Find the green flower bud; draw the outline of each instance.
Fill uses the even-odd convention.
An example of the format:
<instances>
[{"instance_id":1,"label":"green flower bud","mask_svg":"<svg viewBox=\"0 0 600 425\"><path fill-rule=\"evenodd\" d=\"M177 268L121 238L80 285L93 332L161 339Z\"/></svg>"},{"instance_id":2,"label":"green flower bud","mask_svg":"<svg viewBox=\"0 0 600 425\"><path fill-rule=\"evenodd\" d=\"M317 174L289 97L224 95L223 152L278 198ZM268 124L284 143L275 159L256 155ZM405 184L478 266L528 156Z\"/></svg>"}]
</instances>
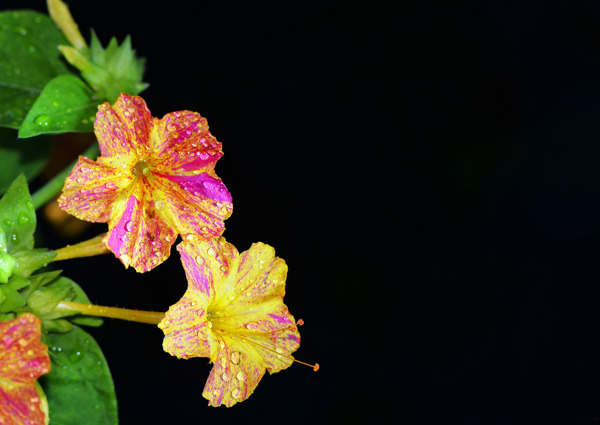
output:
<instances>
[{"instance_id":1,"label":"green flower bud","mask_svg":"<svg viewBox=\"0 0 600 425\"><path fill-rule=\"evenodd\" d=\"M0 252L0 283L6 284L11 276L16 266L16 262L14 258L10 255L4 252Z\"/></svg>"}]
</instances>

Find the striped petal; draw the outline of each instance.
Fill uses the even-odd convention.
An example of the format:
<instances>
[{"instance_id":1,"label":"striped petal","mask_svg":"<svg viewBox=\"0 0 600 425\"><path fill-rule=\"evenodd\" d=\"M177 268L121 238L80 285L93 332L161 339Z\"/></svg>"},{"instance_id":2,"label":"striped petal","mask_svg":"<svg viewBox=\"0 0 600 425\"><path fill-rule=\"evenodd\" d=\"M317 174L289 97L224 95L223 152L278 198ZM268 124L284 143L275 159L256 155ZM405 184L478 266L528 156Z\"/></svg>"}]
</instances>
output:
<instances>
[{"instance_id":1,"label":"striped petal","mask_svg":"<svg viewBox=\"0 0 600 425\"><path fill-rule=\"evenodd\" d=\"M13 425L20 425L28 423L32 425L45 425L45 415L42 409L39 395L35 386L35 381L50 370L50 361L47 348L41 341L41 320L32 314L26 313L8 322L0 322L0 418L2 424Z\"/></svg>"},{"instance_id":2,"label":"striped petal","mask_svg":"<svg viewBox=\"0 0 600 425\"><path fill-rule=\"evenodd\" d=\"M213 302L215 296L214 283L219 282L225 278L226 273L237 260L239 255L238 251L232 244L228 244L224 238L220 238L207 241L193 241L193 236L191 241L186 241L179 244L176 249L180 252L182 262L188 282L188 289L199 296L203 304L207 306Z\"/></svg>"},{"instance_id":3,"label":"striped petal","mask_svg":"<svg viewBox=\"0 0 600 425\"><path fill-rule=\"evenodd\" d=\"M170 307L164 318L159 324L159 328L163 330L165 337L163 343L163 349L170 354L179 358L205 357L209 357L213 356L217 349L217 342L211 332L206 319L206 306L198 296L191 291L187 291L179 302Z\"/></svg>"},{"instance_id":4,"label":"striped petal","mask_svg":"<svg viewBox=\"0 0 600 425\"><path fill-rule=\"evenodd\" d=\"M127 268L130 264L138 272L142 273L150 270L167 259L170 254L170 249L176 237L176 233L171 227L157 212L152 203L145 199L142 191L138 190L132 194L123 206L122 211L109 225L109 231L105 237L104 241L107 246L121 261Z\"/></svg>"},{"instance_id":5,"label":"striped petal","mask_svg":"<svg viewBox=\"0 0 600 425\"><path fill-rule=\"evenodd\" d=\"M209 401L209 405L217 407L223 404L228 407L246 399L252 394L265 372L265 368L251 356L246 354L253 349L242 342L224 336L219 341L219 348L217 356L203 391L203 396Z\"/></svg>"},{"instance_id":6,"label":"striped petal","mask_svg":"<svg viewBox=\"0 0 600 425\"><path fill-rule=\"evenodd\" d=\"M158 172L168 174L186 174L214 168L216 162L222 155L222 145L209 133L207 121L196 112L186 111L178 111L166 115L156 124L152 138L152 162L158 167Z\"/></svg>"},{"instance_id":7,"label":"striped petal","mask_svg":"<svg viewBox=\"0 0 600 425\"><path fill-rule=\"evenodd\" d=\"M112 107L108 101L98 107L98 111L94 125L94 130L99 143L100 150L103 157L141 157L150 147L150 134L154 125L154 120L145 102L141 97L129 95L122 93Z\"/></svg>"},{"instance_id":8,"label":"striped petal","mask_svg":"<svg viewBox=\"0 0 600 425\"><path fill-rule=\"evenodd\" d=\"M80 156L78 161L66 180L62 195L58 201L60 208L73 215L83 220L94 222L108 222L111 217L114 205L123 194L122 190L128 185L132 178L122 174L109 164L93 161L86 157Z\"/></svg>"},{"instance_id":9,"label":"striped petal","mask_svg":"<svg viewBox=\"0 0 600 425\"><path fill-rule=\"evenodd\" d=\"M211 239L220 236L224 231L224 220L230 216L232 211L232 203L231 196L220 179L208 172L192 176L174 176L157 174L154 183L159 191L164 193L164 209L161 213L170 221L177 231L184 237L188 235L198 235L205 239Z\"/></svg>"}]
</instances>

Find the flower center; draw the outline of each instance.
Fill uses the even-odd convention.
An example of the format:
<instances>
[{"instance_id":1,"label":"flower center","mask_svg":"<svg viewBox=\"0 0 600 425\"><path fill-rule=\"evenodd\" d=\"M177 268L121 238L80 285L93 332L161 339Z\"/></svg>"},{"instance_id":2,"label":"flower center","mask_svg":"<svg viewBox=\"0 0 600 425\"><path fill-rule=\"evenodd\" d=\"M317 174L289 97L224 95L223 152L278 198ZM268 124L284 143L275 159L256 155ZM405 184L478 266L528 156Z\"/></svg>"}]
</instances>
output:
<instances>
[{"instance_id":1,"label":"flower center","mask_svg":"<svg viewBox=\"0 0 600 425\"><path fill-rule=\"evenodd\" d=\"M144 161L138 161L133 170L133 174L139 176L145 175L143 176L145 176L149 174L151 170L150 166Z\"/></svg>"}]
</instances>

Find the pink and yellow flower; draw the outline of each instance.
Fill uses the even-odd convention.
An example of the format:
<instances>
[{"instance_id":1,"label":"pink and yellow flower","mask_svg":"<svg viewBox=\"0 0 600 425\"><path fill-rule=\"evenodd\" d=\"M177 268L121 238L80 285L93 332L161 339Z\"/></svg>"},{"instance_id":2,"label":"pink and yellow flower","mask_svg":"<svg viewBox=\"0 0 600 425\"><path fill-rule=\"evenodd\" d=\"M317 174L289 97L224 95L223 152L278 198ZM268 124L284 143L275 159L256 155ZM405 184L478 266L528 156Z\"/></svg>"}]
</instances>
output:
<instances>
[{"instance_id":1,"label":"pink and yellow flower","mask_svg":"<svg viewBox=\"0 0 600 425\"><path fill-rule=\"evenodd\" d=\"M41 341L41 320L30 313L26 313L8 322L0 322L0 424L7 425L40 425L47 424L48 412L45 396L36 390L36 380L42 375L50 371L50 361L47 348Z\"/></svg>"},{"instance_id":2,"label":"pink and yellow flower","mask_svg":"<svg viewBox=\"0 0 600 425\"><path fill-rule=\"evenodd\" d=\"M271 374L289 367L294 359L290 356L300 345L300 336L294 319L283 302L287 272L287 266L282 259L275 257L274 248L262 243L254 243L250 249L240 255L234 246L220 238L212 241L184 242L177 246L188 280L188 288L182 299L170 308L159 325L165 334L163 348L169 353L180 358L207 357L214 365L204 388L203 395L213 407L224 404L228 407L249 397L267 369Z\"/></svg>"},{"instance_id":3,"label":"pink and yellow flower","mask_svg":"<svg viewBox=\"0 0 600 425\"><path fill-rule=\"evenodd\" d=\"M179 233L183 238L193 234L207 240L220 236L224 230L224 221L232 212L231 195L214 171L215 164L222 155L221 144L209 133L206 119L194 112L180 111L167 114L161 119L153 118L142 97L121 94L113 106L108 103L99 106L94 128L102 155L95 161L82 156L66 180L59 204L62 209L83 220L97 222L108 222L109 230L103 242L127 267L131 265L139 272L148 271L168 258L171 246Z\"/></svg>"}]
</instances>

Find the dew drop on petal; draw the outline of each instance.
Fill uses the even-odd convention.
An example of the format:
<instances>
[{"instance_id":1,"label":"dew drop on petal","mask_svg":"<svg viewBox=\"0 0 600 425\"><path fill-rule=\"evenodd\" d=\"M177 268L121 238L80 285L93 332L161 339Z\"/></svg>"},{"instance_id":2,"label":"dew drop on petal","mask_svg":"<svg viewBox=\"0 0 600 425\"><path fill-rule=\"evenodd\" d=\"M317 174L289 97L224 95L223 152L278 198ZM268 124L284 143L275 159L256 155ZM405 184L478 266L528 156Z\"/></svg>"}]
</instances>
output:
<instances>
[{"instance_id":1,"label":"dew drop on petal","mask_svg":"<svg viewBox=\"0 0 600 425\"><path fill-rule=\"evenodd\" d=\"M128 221L125 225L125 227L126 231L130 232L133 231L133 223L132 221Z\"/></svg>"},{"instance_id":2,"label":"dew drop on petal","mask_svg":"<svg viewBox=\"0 0 600 425\"><path fill-rule=\"evenodd\" d=\"M232 352L230 358L232 363L236 365L239 364L240 358L240 353L238 352Z\"/></svg>"},{"instance_id":3,"label":"dew drop on petal","mask_svg":"<svg viewBox=\"0 0 600 425\"><path fill-rule=\"evenodd\" d=\"M209 248L207 252L209 256L210 255L213 256L217 253L216 252L212 247L210 248Z\"/></svg>"},{"instance_id":4,"label":"dew drop on petal","mask_svg":"<svg viewBox=\"0 0 600 425\"><path fill-rule=\"evenodd\" d=\"M224 381L229 381L230 377L227 373L223 373L221 376L221 377L223 380Z\"/></svg>"},{"instance_id":5,"label":"dew drop on petal","mask_svg":"<svg viewBox=\"0 0 600 425\"><path fill-rule=\"evenodd\" d=\"M237 379L241 381L245 381L247 378L247 376L245 372L241 371L239 371L236 376Z\"/></svg>"},{"instance_id":6,"label":"dew drop on petal","mask_svg":"<svg viewBox=\"0 0 600 425\"><path fill-rule=\"evenodd\" d=\"M236 398L240 398L241 394L241 391L237 388L235 388L231 393L232 397Z\"/></svg>"},{"instance_id":7,"label":"dew drop on petal","mask_svg":"<svg viewBox=\"0 0 600 425\"><path fill-rule=\"evenodd\" d=\"M227 364L227 359L224 357L222 357L220 361L222 368L226 368Z\"/></svg>"}]
</instances>

